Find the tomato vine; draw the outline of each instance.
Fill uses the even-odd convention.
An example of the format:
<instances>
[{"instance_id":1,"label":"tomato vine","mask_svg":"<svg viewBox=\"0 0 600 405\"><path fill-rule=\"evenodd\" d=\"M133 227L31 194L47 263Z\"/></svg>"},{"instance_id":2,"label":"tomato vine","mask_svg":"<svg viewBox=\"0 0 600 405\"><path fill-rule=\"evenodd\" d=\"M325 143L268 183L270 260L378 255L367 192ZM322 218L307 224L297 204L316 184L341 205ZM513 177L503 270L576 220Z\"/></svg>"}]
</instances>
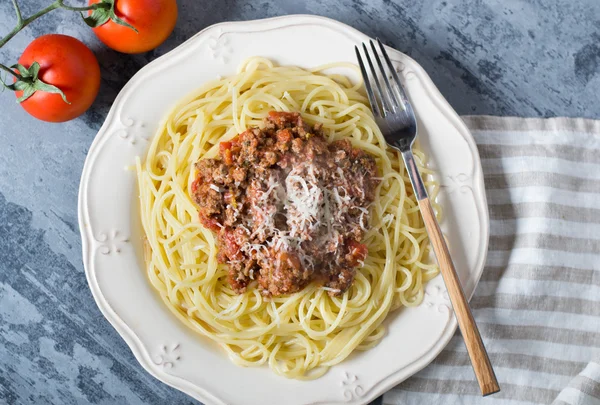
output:
<instances>
[{"instance_id":1,"label":"tomato vine","mask_svg":"<svg viewBox=\"0 0 600 405\"><path fill-rule=\"evenodd\" d=\"M115 6L115 0L103 0L90 6L78 7L71 6L64 3L65 0L56 0L48 6L28 17L24 19L17 0L12 0L15 11L17 21L16 25L7 35L0 39L0 49L19 32L28 25L40 17L56 9L64 9L69 11L80 12L87 25L91 27L97 27L111 20L118 24L125 26L132 29L137 32L135 28L117 16L114 10ZM63 92L55 86L45 83L38 77L39 65L35 61L30 67L26 67L16 64L9 67L0 62L0 69L16 78L14 84L8 84L0 78L0 82L4 87L14 91L21 90L25 93L16 101L21 102L25 100L38 90L43 91L60 94L64 101L68 102ZM93 11L88 17L84 14L89 11Z\"/></svg>"}]
</instances>

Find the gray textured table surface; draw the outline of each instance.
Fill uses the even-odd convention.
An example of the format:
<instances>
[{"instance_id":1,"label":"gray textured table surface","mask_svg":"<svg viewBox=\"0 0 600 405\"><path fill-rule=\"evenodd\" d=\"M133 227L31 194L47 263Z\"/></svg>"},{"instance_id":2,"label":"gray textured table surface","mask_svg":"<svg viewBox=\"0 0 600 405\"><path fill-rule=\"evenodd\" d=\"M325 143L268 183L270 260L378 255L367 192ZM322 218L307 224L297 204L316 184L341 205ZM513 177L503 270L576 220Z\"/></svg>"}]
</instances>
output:
<instances>
[{"instance_id":1,"label":"gray textured table surface","mask_svg":"<svg viewBox=\"0 0 600 405\"><path fill-rule=\"evenodd\" d=\"M174 34L158 50L135 56L121 55L103 47L73 12L56 11L30 26L0 51L0 60L11 64L35 36L56 31L80 38L95 51L102 68L102 87L96 103L84 116L69 123L52 125L36 121L16 105L12 93L0 94L1 121L0 126L0 404L185 404L197 402L154 379L138 365L130 350L99 312L88 289L81 259L81 248L76 211L79 176L90 145L118 91L139 68L211 24L229 20L254 19L293 13L323 14L349 24L411 55L427 70L444 95L459 113L530 116L580 116L599 119L598 96L600 85L600 3L596 0L565 1L555 0L395 0L317 0L313 1L275 0L179 0L180 16ZM14 16L9 0L0 2L0 33L11 30ZM29 15L51 0L22 0L24 13Z\"/></svg>"}]
</instances>

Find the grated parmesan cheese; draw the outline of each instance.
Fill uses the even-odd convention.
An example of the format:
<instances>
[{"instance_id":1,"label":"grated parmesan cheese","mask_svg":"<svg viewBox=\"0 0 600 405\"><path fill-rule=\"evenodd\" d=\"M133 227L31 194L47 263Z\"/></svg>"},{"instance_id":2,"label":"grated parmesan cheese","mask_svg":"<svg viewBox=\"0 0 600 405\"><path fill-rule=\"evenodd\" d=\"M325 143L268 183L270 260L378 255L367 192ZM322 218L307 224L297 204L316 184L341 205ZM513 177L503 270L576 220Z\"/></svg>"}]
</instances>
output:
<instances>
[{"instance_id":1,"label":"grated parmesan cheese","mask_svg":"<svg viewBox=\"0 0 600 405\"><path fill-rule=\"evenodd\" d=\"M386 215L382 218L383 223L387 226L385 227L389 227L392 222L394 219L394 215L391 213L390 213Z\"/></svg>"},{"instance_id":2,"label":"grated parmesan cheese","mask_svg":"<svg viewBox=\"0 0 600 405\"><path fill-rule=\"evenodd\" d=\"M337 289L324 286L322 286L319 288L325 291L336 293L340 293L342 291L339 289Z\"/></svg>"}]
</instances>

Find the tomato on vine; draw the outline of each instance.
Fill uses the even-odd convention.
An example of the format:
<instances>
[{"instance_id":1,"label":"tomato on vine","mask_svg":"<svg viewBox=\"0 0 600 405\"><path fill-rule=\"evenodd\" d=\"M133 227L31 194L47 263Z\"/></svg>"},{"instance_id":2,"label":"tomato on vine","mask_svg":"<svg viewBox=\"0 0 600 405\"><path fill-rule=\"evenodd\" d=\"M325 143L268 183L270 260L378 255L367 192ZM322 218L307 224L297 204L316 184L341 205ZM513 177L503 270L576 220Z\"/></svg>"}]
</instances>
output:
<instances>
[{"instance_id":1,"label":"tomato on vine","mask_svg":"<svg viewBox=\"0 0 600 405\"><path fill-rule=\"evenodd\" d=\"M174 29L178 15L176 0L89 0L89 5L110 4L110 8L102 7L89 11L89 15L85 19L99 39L110 48L125 53L141 53L154 49L164 42Z\"/></svg>"},{"instance_id":2,"label":"tomato on vine","mask_svg":"<svg viewBox=\"0 0 600 405\"><path fill-rule=\"evenodd\" d=\"M0 77L0 85L14 91L23 108L33 116L45 121L60 122L72 119L80 115L90 107L98 93L100 82L100 69L95 56L83 43L76 39L65 35L51 34L36 38L25 50L18 63L10 67L0 63L0 71L13 76L12 83L9 76ZM16 16L16 26L4 37L0 39L0 48L25 27L40 17L56 9L63 9L82 13L83 20L91 27L103 43L116 50L128 53L138 53L148 51L160 45L173 31L177 18L177 7L176 0L89 0L89 6L79 7L67 5L64 0L58 0L24 19L17 0L12 0Z\"/></svg>"},{"instance_id":3,"label":"tomato on vine","mask_svg":"<svg viewBox=\"0 0 600 405\"><path fill-rule=\"evenodd\" d=\"M40 37L31 42L24 52L15 66L21 77L14 80L15 93L22 107L31 115L41 120L52 122L61 122L73 119L87 110L92 104L98 93L100 85L100 68L96 58L89 48L80 41L70 36L55 34L48 34Z\"/></svg>"}]
</instances>

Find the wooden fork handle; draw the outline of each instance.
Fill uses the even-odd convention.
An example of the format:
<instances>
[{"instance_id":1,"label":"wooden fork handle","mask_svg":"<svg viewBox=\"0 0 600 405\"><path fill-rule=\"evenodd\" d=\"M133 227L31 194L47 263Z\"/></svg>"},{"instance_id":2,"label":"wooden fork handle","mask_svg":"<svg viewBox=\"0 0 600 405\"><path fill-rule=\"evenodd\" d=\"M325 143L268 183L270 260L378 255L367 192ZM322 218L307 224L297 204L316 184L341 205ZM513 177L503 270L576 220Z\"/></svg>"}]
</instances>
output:
<instances>
[{"instance_id":1,"label":"wooden fork handle","mask_svg":"<svg viewBox=\"0 0 600 405\"><path fill-rule=\"evenodd\" d=\"M418 200L419 207L443 277L470 359L483 396L489 395L501 391L490 361L460 282L443 235L437 221L428 196Z\"/></svg>"}]
</instances>

